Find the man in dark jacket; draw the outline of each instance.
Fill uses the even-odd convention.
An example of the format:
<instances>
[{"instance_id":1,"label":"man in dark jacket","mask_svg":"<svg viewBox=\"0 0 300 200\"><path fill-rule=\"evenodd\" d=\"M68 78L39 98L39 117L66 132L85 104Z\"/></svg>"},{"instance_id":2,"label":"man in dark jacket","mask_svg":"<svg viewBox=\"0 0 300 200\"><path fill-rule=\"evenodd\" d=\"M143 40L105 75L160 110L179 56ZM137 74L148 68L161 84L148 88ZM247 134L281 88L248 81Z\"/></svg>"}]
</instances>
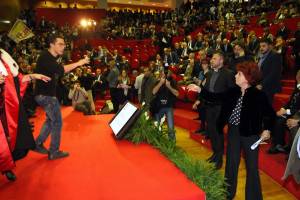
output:
<instances>
[{"instance_id":1,"label":"man in dark jacket","mask_svg":"<svg viewBox=\"0 0 300 200\"><path fill-rule=\"evenodd\" d=\"M206 82L199 96L199 100L195 102L196 106L200 104L200 100L204 102L206 109L207 130L211 141L213 151L213 155L207 161L214 163L216 168L219 169L222 167L223 160L224 144L224 137L222 131L224 125L221 121L220 115L223 103L218 94L224 93L231 88L235 86L234 76L232 72L224 67L224 55L220 52L215 52L211 60L211 65L212 71L208 72Z\"/></svg>"},{"instance_id":2,"label":"man in dark jacket","mask_svg":"<svg viewBox=\"0 0 300 200\"><path fill-rule=\"evenodd\" d=\"M260 42L260 51L258 65L260 69L262 76L262 81L257 87L265 92L271 105L272 105L273 101L273 98L275 94L281 91L281 80L282 64L282 60L281 56L272 50L271 51L271 46L272 42L268 39L267 38L263 38Z\"/></svg>"}]
</instances>

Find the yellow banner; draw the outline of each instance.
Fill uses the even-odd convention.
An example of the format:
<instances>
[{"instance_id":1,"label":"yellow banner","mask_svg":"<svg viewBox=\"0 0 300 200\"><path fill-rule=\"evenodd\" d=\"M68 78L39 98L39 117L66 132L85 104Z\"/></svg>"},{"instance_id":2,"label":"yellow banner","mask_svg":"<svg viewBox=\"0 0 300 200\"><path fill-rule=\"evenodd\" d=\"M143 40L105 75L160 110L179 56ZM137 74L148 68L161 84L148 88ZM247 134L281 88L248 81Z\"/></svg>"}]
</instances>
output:
<instances>
[{"instance_id":1,"label":"yellow banner","mask_svg":"<svg viewBox=\"0 0 300 200\"><path fill-rule=\"evenodd\" d=\"M18 19L13 26L8 34L9 39L10 38L17 43L18 43L23 40L33 37L34 35L32 31L26 25L22 20Z\"/></svg>"}]
</instances>

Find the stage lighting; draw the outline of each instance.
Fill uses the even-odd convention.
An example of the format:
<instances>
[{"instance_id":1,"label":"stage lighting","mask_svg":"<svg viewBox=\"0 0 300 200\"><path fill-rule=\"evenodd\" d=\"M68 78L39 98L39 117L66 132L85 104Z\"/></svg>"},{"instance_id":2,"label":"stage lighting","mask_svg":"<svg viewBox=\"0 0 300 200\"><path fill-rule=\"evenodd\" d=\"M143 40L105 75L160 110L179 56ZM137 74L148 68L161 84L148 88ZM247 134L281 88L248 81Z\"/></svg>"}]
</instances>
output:
<instances>
[{"instance_id":1,"label":"stage lighting","mask_svg":"<svg viewBox=\"0 0 300 200\"><path fill-rule=\"evenodd\" d=\"M93 23L89 20L87 23L88 26L91 26L92 24Z\"/></svg>"},{"instance_id":2,"label":"stage lighting","mask_svg":"<svg viewBox=\"0 0 300 200\"><path fill-rule=\"evenodd\" d=\"M86 19L82 19L80 22L80 25L84 27L86 27L88 24Z\"/></svg>"}]
</instances>

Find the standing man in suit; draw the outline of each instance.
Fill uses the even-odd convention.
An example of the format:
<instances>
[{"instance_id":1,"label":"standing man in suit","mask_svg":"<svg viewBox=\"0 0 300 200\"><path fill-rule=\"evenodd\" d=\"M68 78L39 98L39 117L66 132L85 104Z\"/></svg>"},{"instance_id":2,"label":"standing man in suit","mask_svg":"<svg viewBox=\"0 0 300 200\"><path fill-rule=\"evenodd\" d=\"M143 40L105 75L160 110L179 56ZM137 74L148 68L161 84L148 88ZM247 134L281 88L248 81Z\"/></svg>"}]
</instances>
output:
<instances>
[{"instance_id":1,"label":"standing man in suit","mask_svg":"<svg viewBox=\"0 0 300 200\"><path fill-rule=\"evenodd\" d=\"M289 31L290 32L286 27L284 23L285 22L280 22L279 25L279 29L276 34L276 38L277 37L281 36L284 40L287 40L289 35Z\"/></svg>"},{"instance_id":2,"label":"standing man in suit","mask_svg":"<svg viewBox=\"0 0 300 200\"><path fill-rule=\"evenodd\" d=\"M207 160L215 164L216 169L221 169L223 161L224 143L224 137L222 131L224 124L221 120L220 115L223 103L219 95L224 93L235 86L234 75L230 70L224 67L224 55L220 52L215 52L211 60L211 66L212 70L207 74L207 80L201 91L199 96L199 100L195 102L196 106L200 104L200 99L203 101L206 108L207 130L211 141L213 151L213 155Z\"/></svg>"},{"instance_id":3,"label":"standing man in suit","mask_svg":"<svg viewBox=\"0 0 300 200\"><path fill-rule=\"evenodd\" d=\"M108 65L109 61L111 60L111 56L110 56L108 51L105 47L103 50L103 54L100 60L102 65Z\"/></svg>"},{"instance_id":4,"label":"standing man in suit","mask_svg":"<svg viewBox=\"0 0 300 200\"><path fill-rule=\"evenodd\" d=\"M281 91L281 82L282 63L282 59L280 55L275 52L271 49L271 44L272 44L271 40L267 38L263 38L260 42L260 53L258 56L259 58L258 65L260 69L262 75L262 79L261 83L257 86L257 88L263 90L266 94L268 98L270 104L272 105L274 95L279 92Z\"/></svg>"},{"instance_id":5,"label":"standing man in suit","mask_svg":"<svg viewBox=\"0 0 300 200\"><path fill-rule=\"evenodd\" d=\"M225 56L227 57L231 57L233 54L233 49L231 45L229 40L226 38L225 39L224 37L223 42L221 45L221 49Z\"/></svg>"},{"instance_id":6,"label":"standing man in suit","mask_svg":"<svg viewBox=\"0 0 300 200\"><path fill-rule=\"evenodd\" d=\"M101 96L104 96L106 86L106 82L105 77L102 73L102 72L101 68L97 68L96 71L96 72L92 86L93 95L94 99L96 97L96 93L99 92Z\"/></svg>"},{"instance_id":7,"label":"standing man in suit","mask_svg":"<svg viewBox=\"0 0 300 200\"><path fill-rule=\"evenodd\" d=\"M111 60L109 63L110 70L108 76L106 77L106 81L108 82L111 98L112 104L113 102L114 113L118 113L117 112L119 109L119 103L118 98L119 98L117 85L118 83L118 77L120 73L120 72L116 64L115 60Z\"/></svg>"}]
</instances>

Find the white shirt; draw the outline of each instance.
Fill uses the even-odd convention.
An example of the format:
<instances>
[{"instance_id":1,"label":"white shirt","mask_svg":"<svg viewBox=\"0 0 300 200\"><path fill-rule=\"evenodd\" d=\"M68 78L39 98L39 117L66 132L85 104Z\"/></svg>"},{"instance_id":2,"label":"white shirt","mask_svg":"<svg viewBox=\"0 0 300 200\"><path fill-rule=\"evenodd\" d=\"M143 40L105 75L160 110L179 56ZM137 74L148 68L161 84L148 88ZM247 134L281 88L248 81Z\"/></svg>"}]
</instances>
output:
<instances>
[{"instance_id":1,"label":"white shirt","mask_svg":"<svg viewBox=\"0 0 300 200\"><path fill-rule=\"evenodd\" d=\"M141 91L142 81L144 77L144 74L140 74L140 75L136 77L135 84L136 85L134 85L137 90L138 88L138 94L141 94Z\"/></svg>"},{"instance_id":2,"label":"white shirt","mask_svg":"<svg viewBox=\"0 0 300 200\"><path fill-rule=\"evenodd\" d=\"M300 159L300 137L298 137L297 148L298 156Z\"/></svg>"},{"instance_id":3,"label":"white shirt","mask_svg":"<svg viewBox=\"0 0 300 200\"><path fill-rule=\"evenodd\" d=\"M1 49L0 48L1 53L1 57L4 62L8 65L13 76L14 77L18 76L18 73L19 67L17 63L15 61L5 50ZM7 76L8 74L4 65L1 61L0 63L0 73L2 73L2 75Z\"/></svg>"}]
</instances>

